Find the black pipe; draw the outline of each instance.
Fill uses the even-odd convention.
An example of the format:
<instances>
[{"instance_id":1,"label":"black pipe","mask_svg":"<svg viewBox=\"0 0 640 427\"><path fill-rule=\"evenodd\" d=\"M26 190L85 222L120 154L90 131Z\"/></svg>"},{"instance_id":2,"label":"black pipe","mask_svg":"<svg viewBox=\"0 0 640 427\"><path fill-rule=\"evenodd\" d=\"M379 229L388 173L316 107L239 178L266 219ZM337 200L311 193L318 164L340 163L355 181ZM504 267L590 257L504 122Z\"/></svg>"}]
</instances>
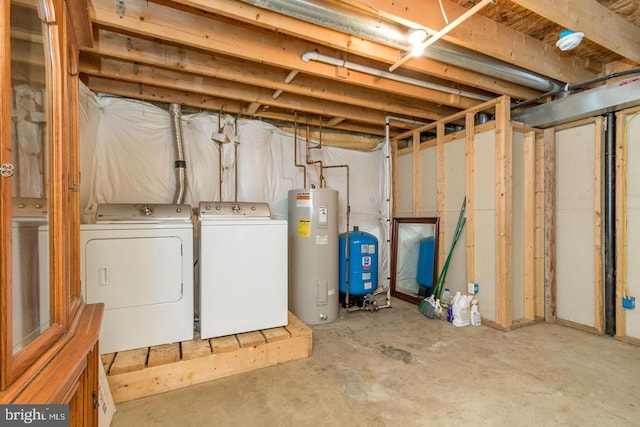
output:
<instances>
[{"instance_id":1,"label":"black pipe","mask_svg":"<svg viewBox=\"0 0 640 427\"><path fill-rule=\"evenodd\" d=\"M616 240L615 223L616 213L615 209L616 175L616 155L615 150L616 128L616 118L615 113L607 113L605 117L605 124L603 132L605 148L604 153L605 157L604 168L604 256L604 270L605 274L604 283L605 332L607 335L614 336L616 332L616 260L617 256L616 251Z\"/></svg>"}]
</instances>

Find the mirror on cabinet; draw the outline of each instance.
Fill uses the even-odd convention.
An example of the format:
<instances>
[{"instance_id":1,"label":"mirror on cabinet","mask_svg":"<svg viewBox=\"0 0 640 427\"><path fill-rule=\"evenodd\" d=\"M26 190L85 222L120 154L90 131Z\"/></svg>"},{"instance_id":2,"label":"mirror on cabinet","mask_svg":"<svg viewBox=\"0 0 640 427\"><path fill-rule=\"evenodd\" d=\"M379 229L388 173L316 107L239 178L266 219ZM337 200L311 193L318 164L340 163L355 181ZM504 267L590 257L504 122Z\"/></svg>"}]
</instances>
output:
<instances>
[{"instance_id":1,"label":"mirror on cabinet","mask_svg":"<svg viewBox=\"0 0 640 427\"><path fill-rule=\"evenodd\" d=\"M41 18L39 0L11 1L10 20L11 62L11 149L14 172L12 180L12 317L12 352L16 355L51 326L49 263L49 218L48 213L49 175L49 117L46 106L50 91L48 75L51 67L47 44L48 36L47 24Z\"/></svg>"},{"instance_id":2,"label":"mirror on cabinet","mask_svg":"<svg viewBox=\"0 0 640 427\"><path fill-rule=\"evenodd\" d=\"M438 217L407 217L405 218L393 218L391 249L391 294L400 299L417 304L430 294L431 290L437 279L438 229Z\"/></svg>"}]
</instances>

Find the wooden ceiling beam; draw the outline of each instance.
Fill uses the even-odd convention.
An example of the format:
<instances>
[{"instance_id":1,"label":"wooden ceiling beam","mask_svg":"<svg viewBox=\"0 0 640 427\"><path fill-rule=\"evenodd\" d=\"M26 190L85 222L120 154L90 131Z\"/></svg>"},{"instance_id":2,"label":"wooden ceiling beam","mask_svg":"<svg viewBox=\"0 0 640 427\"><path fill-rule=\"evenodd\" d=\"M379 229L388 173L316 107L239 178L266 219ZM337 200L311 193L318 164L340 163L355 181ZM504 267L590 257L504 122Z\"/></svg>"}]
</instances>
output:
<instances>
[{"instance_id":1,"label":"wooden ceiling beam","mask_svg":"<svg viewBox=\"0 0 640 427\"><path fill-rule=\"evenodd\" d=\"M250 116L255 116L257 111L258 111L261 106L261 104L256 102L252 102L254 103L250 103L246 110L246 114Z\"/></svg>"},{"instance_id":2,"label":"wooden ceiling beam","mask_svg":"<svg viewBox=\"0 0 640 427\"><path fill-rule=\"evenodd\" d=\"M586 38L640 65L640 27L624 19L595 0L510 0L515 3L551 21L571 30L583 32Z\"/></svg>"},{"instance_id":3,"label":"wooden ceiling beam","mask_svg":"<svg viewBox=\"0 0 640 427\"><path fill-rule=\"evenodd\" d=\"M392 64L401 53L395 49L341 33L291 19L284 24L285 17L260 9L252 9L243 3L231 0L203 2L202 8L208 13L190 13L151 2L136 0L128 0L125 14L121 18L109 0L93 0L94 10L94 23L100 26L117 29L122 32L135 32L145 37L156 38L191 47L238 57L243 59L337 80L341 78L335 74L335 67L331 69L332 73L326 75L326 68L316 64L302 62L301 54L318 48L317 42L301 41L303 37L312 37L324 40L324 45L333 46L340 43L332 41L338 38L344 51ZM515 84L424 58L417 58L408 68L433 76L500 94L505 93L514 98L527 99L540 93ZM236 10L238 4L243 6L243 11L252 10L254 14L250 18L253 24L262 24L267 17L275 16L283 29L292 30L298 34L298 38L285 37L282 30L276 33L264 31L252 26L243 26L215 18L216 8L209 4L218 5L221 14ZM385 79L376 78L378 87L385 83ZM340 52L324 51L329 55L340 55ZM177 0L172 3L189 3ZM324 75L316 70L324 70Z\"/></svg>"},{"instance_id":4,"label":"wooden ceiling beam","mask_svg":"<svg viewBox=\"0 0 640 427\"><path fill-rule=\"evenodd\" d=\"M271 91L242 84L213 78L204 78L196 76L190 81L186 79L184 74L106 59L102 59L99 67L95 67L94 61L85 62L81 59L80 70L84 74L145 85L163 88L174 88L178 91L213 97L227 97L246 103L254 102L286 109L295 106L297 110L312 114L327 116L339 115L349 119L365 123L383 125L385 118L386 112L318 99L312 99L290 94L284 94L275 100L271 97Z\"/></svg>"},{"instance_id":5,"label":"wooden ceiling beam","mask_svg":"<svg viewBox=\"0 0 640 427\"><path fill-rule=\"evenodd\" d=\"M584 59L562 56L561 52L532 37L527 36L480 14L476 14L443 37L447 41L551 78L567 82L574 82L592 79L595 75L587 70L589 65ZM360 8L368 13L379 12L381 16L409 27L425 27L433 33L446 26L438 1L410 0L369 0L365 3L358 0L336 0ZM441 1L449 21L465 13L468 9L448 0ZM547 0L546 3L557 3L553 0ZM536 0L527 3L541 3Z\"/></svg>"},{"instance_id":6,"label":"wooden ceiling beam","mask_svg":"<svg viewBox=\"0 0 640 427\"><path fill-rule=\"evenodd\" d=\"M369 81L368 86L349 86L344 83L331 80L321 80L300 74L289 84L284 83L288 72L282 69L238 61L216 55L212 55L151 41L130 37L100 29L99 36L100 42L93 48L82 51L82 57L87 53L179 71L214 77L274 89L305 96L317 97L338 102L350 103L393 112L412 115L426 119L434 120L478 104L468 99L420 88L406 84L389 84L383 86L394 91L382 92L380 86L374 87L375 79L371 76L365 76ZM461 107L457 109L447 107L452 104L457 104ZM373 86L372 90L366 87Z\"/></svg>"},{"instance_id":7,"label":"wooden ceiling beam","mask_svg":"<svg viewBox=\"0 0 640 427\"><path fill-rule=\"evenodd\" d=\"M326 122L326 126L331 127L333 127L345 120L345 118L343 117L336 117Z\"/></svg>"},{"instance_id":8,"label":"wooden ceiling beam","mask_svg":"<svg viewBox=\"0 0 640 427\"><path fill-rule=\"evenodd\" d=\"M216 111L222 111L226 113L237 114L241 114L243 104L235 100L229 98L210 96L168 88L156 87L134 82L129 82L91 75L87 75L85 78L87 86L94 92L114 95L151 102L152 101L164 103L177 103L181 105L205 110Z\"/></svg>"},{"instance_id":9,"label":"wooden ceiling beam","mask_svg":"<svg viewBox=\"0 0 640 427\"><path fill-rule=\"evenodd\" d=\"M222 111L226 113L243 115L243 104L231 99L195 94L177 90L121 81L115 81L111 79L97 76L87 76L87 87L96 92L107 93L133 99L137 99L148 102L175 103L194 108L216 112ZM383 126L366 126L349 124L351 125L337 125L335 129L347 132L353 132L381 136L385 134ZM270 120L293 123L295 119L293 113L272 112L267 109L266 111L258 111L256 117ZM310 117L309 122L313 127L318 125L317 119ZM392 135L398 133L393 130Z\"/></svg>"},{"instance_id":10,"label":"wooden ceiling beam","mask_svg":"<svg viewBox=\"0 0 640 427\"><path fill-rule=\"evenodd\" d=\"M112 59L83 55L80 61L80 72L85 74L96 75L129 81L138 81L142 83L158 86L174 85L182 89L200 93L215 93L219 96L225 96L224 91L230 91L229 95L233 92L233 97L248 103L258 102L262 105L267 105L285 108L290 104L293 109L304 109L331 116L338 114L350 115L354 120L358 117L364 119L374 112L376 116L383 114L397 114L411 117L416 116L428 120L418 106L408 106L405 101L402 105L390 104L383 104L372 99L371 101L362 100L362 104L356 104L358 99L346 96L339 101L332 101L323 96L320 90L316 99L289 93L284 93L274 99L270 90L260 86L249 85L244 82L222 80L214 77L203 77L199 75L173 71L168 69L154 67L138 63L124 62ZM162 84L151 80L158 79L165 83ZM370 112L361 114L357 111Z\"/></svg>"},{"instance_id":11,"label":"wooden ceiling beam","mask_svg":"<svg viewBox=\"0 0 640 427\"><path fill-rule=\"evenodd\" d=\"M374 135L381 137L385 135L384 127L374 126L367 126L350 122L344 122L331 128L339 131L356 133ZM296 120L296 115L279 112L274 112L267 110L260 113L258 117L279 122L287 122L293 124ZM308 124L313 127L319 127L321 124L317 117L309 116L308 119ZM297 116L298 128L301 126L300 122L305 116ZM395 129L390 132L394 135L398 133ZM305 125L307 123L305 119Z\"/></svg>"}]
</instances>

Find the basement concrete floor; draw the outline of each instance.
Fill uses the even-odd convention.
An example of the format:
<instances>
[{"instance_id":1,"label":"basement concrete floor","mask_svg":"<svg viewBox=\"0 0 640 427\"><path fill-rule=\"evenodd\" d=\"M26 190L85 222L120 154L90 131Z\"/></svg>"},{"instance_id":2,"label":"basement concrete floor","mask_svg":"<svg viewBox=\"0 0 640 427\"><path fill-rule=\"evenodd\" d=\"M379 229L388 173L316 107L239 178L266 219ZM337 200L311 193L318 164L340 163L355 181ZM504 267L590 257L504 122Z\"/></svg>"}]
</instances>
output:
<instances>
[{"instance_id":1,"label":"basement concrete floor","mask_svg":"<svg viewBox=\"0 0 640 427\"><path fill-rule=\"evenodd\" d=\"M457 328L444 321L425 318L413 305L394 299L391 308L373 312L346 313L342 308L339 319L328 324L313 326L313 353L311 357L117 405L112 426L424 426L446 425L535 426L640 426L640 349L607 336L600 336L558 325L542 323L505 333L486 326Z\"/></svg>"}]
</instances>

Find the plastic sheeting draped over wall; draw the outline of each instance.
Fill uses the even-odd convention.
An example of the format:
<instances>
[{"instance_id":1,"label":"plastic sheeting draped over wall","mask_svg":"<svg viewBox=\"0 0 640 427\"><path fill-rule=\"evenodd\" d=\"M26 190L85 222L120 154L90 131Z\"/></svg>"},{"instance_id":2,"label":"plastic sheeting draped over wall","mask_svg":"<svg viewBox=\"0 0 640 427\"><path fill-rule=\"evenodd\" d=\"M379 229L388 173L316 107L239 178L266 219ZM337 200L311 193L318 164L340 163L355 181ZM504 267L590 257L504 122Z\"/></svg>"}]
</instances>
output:
<instances>
[{"instance_id":1,"label":"plastic sheeting draped over wall","mask_svg":"<svg viewBox=\"0 0 640 427\"><path fill-rule=\"evenodd\" d=\"M86 222L90 222L98 203L171 203L175 192L174 151L169 112L148 103L109 96L97 96L81 85L80 98L80 165L83 179L80 196ZM240 119L236 122L233 117L226 115L219 122L217 114L204 112L182 116L183 143L185 151L187 187L184 203L197 207L200 201L236 200L234 140L239 141L237 148L237 201L268 202L274 218L287 219L287 197L289 189L304 188L303 171L294 165L294 136L262 121ZM350 229L355 225L379 238L379 250L380 286L387 287L388 233L388 213L385 183L385 155L382 149L366 152L324 146L317 150L312 150L313 160L321 160L324 166L349 164L350 178ZM347 192L346 167L324 170L325 186L339 191L339 232L346 232ZM307 168L307 187L319 185L316 172L311 164ZM298 138L298 163L305 163L305 138ZM224 134L229 142L219 144L212 139L213 134ZM318 141L309 141L311 147Z\"/></svg>"}]
</instances>

